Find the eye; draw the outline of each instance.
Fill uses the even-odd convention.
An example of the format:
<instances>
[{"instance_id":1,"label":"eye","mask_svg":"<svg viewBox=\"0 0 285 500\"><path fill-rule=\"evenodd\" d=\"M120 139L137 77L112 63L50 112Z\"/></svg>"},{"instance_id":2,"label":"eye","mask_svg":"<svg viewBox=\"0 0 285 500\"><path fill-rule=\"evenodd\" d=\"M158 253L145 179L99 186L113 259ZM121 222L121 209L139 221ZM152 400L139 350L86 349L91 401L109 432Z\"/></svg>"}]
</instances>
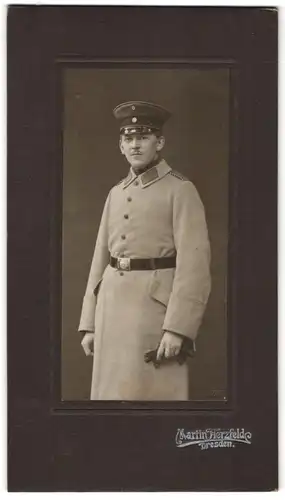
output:
<instances>
[{"instance_id":1,"label":"eye","mask_svg":"<svg viewBox=\"0 0 285 500\"><path fill-rule=\"evenodd\" d=\"M148 140L149 138L149 136L142 136L143 141L144 140Z\"/></svg>"}]
</instances>

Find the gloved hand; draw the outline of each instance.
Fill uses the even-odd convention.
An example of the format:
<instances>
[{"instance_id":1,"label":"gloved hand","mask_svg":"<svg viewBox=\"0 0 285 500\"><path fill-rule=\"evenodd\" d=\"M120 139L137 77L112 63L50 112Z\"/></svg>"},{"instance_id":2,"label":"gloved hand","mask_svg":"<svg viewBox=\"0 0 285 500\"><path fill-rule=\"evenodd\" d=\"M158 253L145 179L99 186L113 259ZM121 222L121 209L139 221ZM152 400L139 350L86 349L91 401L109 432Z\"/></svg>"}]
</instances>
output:
<instances>
[{"instance_id":1,"label":"gloved hand","mask_svg":"<svg viewBox=\"0 0 285 500\"><path fill-rule=\"evenodd\" d=\"M184 336L180 351L177 355L166 358L163 356L159 361L157 358L157 354L159 347L159 345L156 349L147 351L144 355L144 359L146 363L152 362L155 368L159 368L160 364L166 364L170 362L177 361L181 365L185 363L188 357L194 357L195 351L194 345L192 340Z\"/></svg>"}]
</instances>

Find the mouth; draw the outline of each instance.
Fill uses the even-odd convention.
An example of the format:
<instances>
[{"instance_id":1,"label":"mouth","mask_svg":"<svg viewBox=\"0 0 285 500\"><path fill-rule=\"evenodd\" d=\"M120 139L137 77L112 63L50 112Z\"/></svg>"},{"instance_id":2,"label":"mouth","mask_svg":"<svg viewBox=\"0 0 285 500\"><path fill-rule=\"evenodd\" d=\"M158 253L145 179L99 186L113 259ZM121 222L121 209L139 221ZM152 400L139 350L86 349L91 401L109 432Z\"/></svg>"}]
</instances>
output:
<instances>
[{"instance_id":1,"label":"mouth","mask_svg":"<svg viewBox=\"0 0 285 500\"><path fill-rule=\"evenodd\" d=\"M135 153L131 154L132 157L137 156L141 156L141 153Z\"/></svg>"}]
</instances>

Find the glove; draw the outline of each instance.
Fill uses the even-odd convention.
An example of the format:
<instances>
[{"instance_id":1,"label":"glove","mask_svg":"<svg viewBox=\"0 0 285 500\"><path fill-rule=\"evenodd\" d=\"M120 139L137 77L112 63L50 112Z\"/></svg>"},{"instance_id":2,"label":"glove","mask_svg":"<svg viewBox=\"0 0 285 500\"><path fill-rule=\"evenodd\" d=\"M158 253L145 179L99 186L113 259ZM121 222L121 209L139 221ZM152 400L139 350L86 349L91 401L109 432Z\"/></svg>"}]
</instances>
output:
<instances>
[{"instance_id":1,"label":"glove","mask_svg":"<svg viewBox=\"0 0 285 500\"><path fill-rule=\"evenodd\" d=\"M155 368L159 368L160 365L170 362L177 361L181 365L185 363L188 357L195 357L195 351L194 344L192 340L185 337L182 344L180 351L177 355L167 358L163 357L161 360L157 360L157 356L158 346L156 349L147 351L144 355L144 361L147 363L152 362Z\"/></svg>"}]
</instances>

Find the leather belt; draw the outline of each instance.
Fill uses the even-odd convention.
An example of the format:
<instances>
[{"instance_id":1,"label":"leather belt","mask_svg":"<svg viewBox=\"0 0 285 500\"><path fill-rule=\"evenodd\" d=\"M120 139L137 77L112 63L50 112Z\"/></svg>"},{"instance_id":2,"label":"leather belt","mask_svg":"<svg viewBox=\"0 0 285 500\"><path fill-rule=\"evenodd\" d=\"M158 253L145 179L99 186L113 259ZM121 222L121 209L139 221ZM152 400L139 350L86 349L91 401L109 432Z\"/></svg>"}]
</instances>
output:
<instances>
[{"instance_id":1,"label":"leather belt","mask_svg":"<svg viewBox=\"0 0 285 500\"><path fill-rule=\"evenodd\" d=\"M111 267L116 268L120 270L126 271L137 270L151 270L171 268L176 268L176 257L170 257L154 258L142 259L138 258L134 259L122 257L123 258L117 258L110 256L110 263Z\"/></svg>"}]
</instances>

